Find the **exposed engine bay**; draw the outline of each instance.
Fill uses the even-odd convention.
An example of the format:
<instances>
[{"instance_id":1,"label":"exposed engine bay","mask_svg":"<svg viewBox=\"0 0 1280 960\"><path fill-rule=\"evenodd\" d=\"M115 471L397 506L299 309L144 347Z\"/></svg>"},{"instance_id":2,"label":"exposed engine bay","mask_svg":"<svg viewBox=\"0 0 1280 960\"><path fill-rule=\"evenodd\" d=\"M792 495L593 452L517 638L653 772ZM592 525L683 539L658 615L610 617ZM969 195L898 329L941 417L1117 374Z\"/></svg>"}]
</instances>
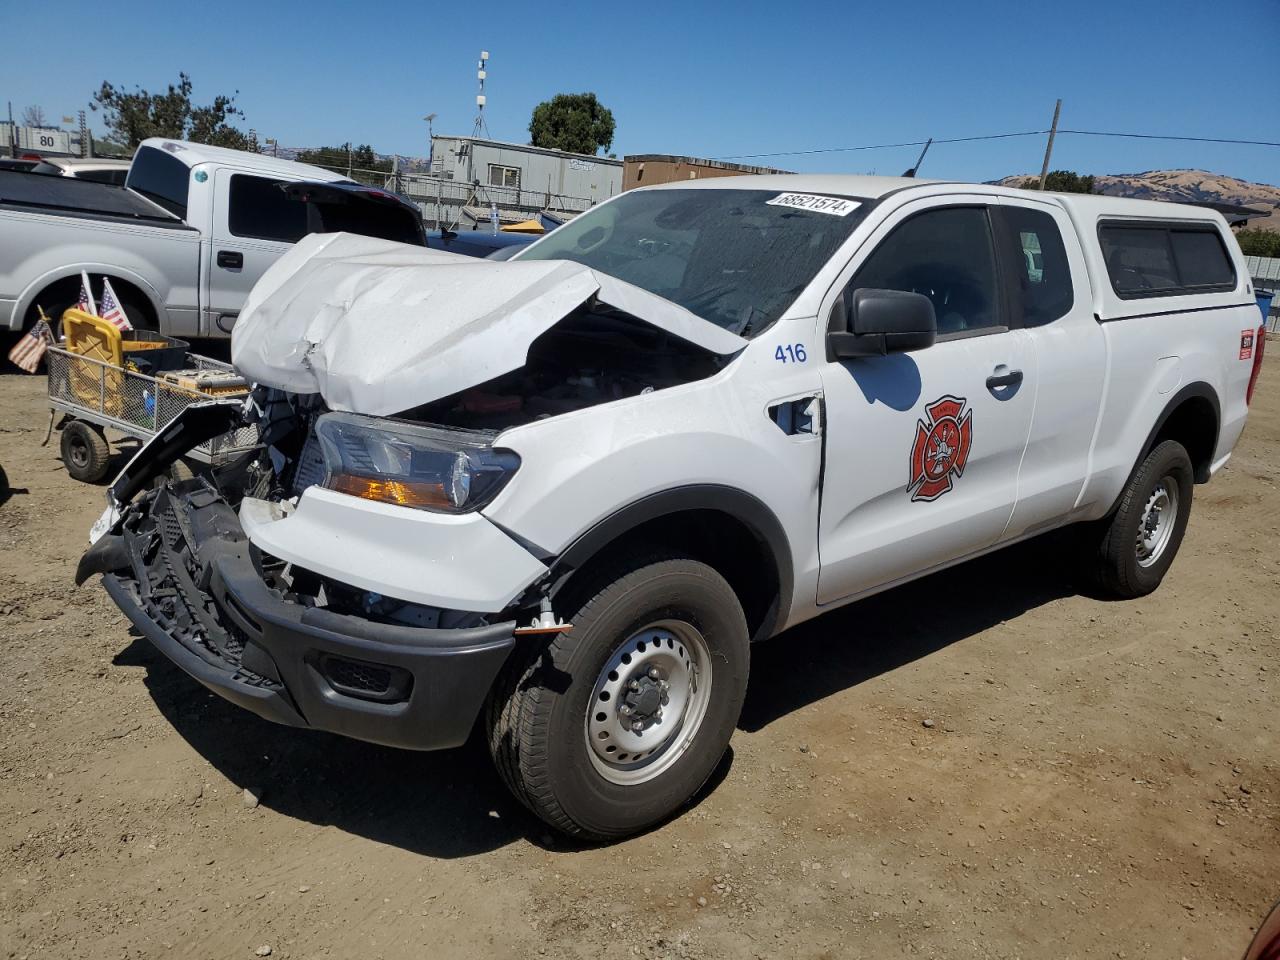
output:
<instances>
[{"instance_id":1,"label":"exposed engine bay","mask_svg":"<svg viewBox=\"0 0 1280 960\"><path fill-rule=\"evenodd\" d=\"M531 342L527 361L522 368L482 384L403 413L402 418L463 428L498 430L713 376L729 359L599 303L575 312Z\"/></svg>"}]
</instances>

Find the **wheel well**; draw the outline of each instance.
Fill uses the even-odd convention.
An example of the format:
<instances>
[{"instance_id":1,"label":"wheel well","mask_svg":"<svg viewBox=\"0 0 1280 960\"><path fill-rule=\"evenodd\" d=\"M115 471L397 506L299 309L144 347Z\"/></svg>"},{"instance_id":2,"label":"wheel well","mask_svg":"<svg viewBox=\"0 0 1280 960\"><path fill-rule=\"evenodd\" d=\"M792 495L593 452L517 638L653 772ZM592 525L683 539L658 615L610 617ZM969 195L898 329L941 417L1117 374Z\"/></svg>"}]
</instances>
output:
<instances>
[{"instance_id":1,"label":"wheel well","mask_svg":"<svg viewBox=\"0 0 1280 960\"><path fill-rule=\"evenodd\" d=\"M557 586L560 590L567 583L617 556L631 554L654 548L677 551L712 567L726 579L742 604L751 640L765 639L772 633L778 620L782 595L778 564L768 543L740 519L722 511L711 509L689 509L658 516L629 529L585 557L574 557L573 571Z\"/></svg>"},{"instance_id":2,"label":"wheel well","mask_svg":"<svg viewBox=\"0 0 1280 960\"><path fill-rule=\"evenodd\" d=\"M1190 396L1177 405L1163 421L1148 447L1148 452L1161 442L1168 440L1177 441L1186 449L1192 462L1196 483L1203 483L1208 481L1218 433L1218 413L1212 402L1204 396Z\"/></svg>"},{"instance_id":3,"label":"wheel well","mask_svg":"<svg viewBox=\"0 0 1280 960\"><path fill-rule=\"evenodd\" d=\"M150 298L142 289L128 280L111 275L112 289L124 304L134 326L141 329L158 330L158 319ZM74 305L79 298L81 278L77 275L58 280L43 288L35 297L26 312L23 325L24 330L34 323L39 316L38 307L42 307L48 312L64 304ZM102 274L90 274L90 283L95 301L100 303L102 294ZM141 312L142 316L132 316L135 311Z\"/></svg>"}]
</instances>

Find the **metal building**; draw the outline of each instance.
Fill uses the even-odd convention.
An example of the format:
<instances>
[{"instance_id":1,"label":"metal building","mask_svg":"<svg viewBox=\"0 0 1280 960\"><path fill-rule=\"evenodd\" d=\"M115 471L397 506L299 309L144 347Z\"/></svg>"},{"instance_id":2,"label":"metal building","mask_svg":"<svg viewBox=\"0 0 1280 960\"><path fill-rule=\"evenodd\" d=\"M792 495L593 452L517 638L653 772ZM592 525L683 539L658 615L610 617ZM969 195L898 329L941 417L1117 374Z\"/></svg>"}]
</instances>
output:
<instances>
[{"instance_id":1,"label":"metal building","mask_svg":"<svg viewBox=\"0 0 1280 960\"><path fill-rule=\"evenodd\" d=\"M432 143L431 175L446 182L469 188L475 199L469 206L488 211L490 204L497 204L504 220L518 215L522 219L530 212L545 209L579 212L620 192L622 187L622 161L475 137L435 136Z\"/></svg>"},{"instance_id":2,"label":"metal building","mask_svg":"<svg viewBox=\"0 0 1280 960\"><path fill-rule=\"evenodd\" d=\"M785 174L793 172L775 168L693 157L658 154L643 154L624 156L623 190L627 190L643 186L704 178L762 174Z\"/></svg>"}]
</instances>

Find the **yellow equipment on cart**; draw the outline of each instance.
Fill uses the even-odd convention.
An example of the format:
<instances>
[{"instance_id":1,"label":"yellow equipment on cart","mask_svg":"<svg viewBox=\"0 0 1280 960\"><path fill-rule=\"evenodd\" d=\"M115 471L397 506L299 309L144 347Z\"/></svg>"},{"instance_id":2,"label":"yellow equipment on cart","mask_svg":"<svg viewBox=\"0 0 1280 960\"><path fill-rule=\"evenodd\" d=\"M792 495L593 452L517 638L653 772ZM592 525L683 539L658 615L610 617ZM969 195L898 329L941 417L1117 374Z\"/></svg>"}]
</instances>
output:
<instances>
[{"instance_id":1,"label":"yellow equipment on cart","mask_svg":"<svg viewBox=\"0 0 1280 960\"><path fill-rule=\"evenodd\" d=\"M61 443L64 465L73 477L90 483L103 479L110 467L110 451L104 427L145 442L191 404L247 394L250 387L229 365L188 352L188 343L149 331L122 331L104 319L74 308L65 311L61 319L64 342L47 351L49 404L63 414ZM204 443L186 456L199 463L218 463L243 453L258 445L256 428L245 427Z\"/></svg>"}]
</instances>

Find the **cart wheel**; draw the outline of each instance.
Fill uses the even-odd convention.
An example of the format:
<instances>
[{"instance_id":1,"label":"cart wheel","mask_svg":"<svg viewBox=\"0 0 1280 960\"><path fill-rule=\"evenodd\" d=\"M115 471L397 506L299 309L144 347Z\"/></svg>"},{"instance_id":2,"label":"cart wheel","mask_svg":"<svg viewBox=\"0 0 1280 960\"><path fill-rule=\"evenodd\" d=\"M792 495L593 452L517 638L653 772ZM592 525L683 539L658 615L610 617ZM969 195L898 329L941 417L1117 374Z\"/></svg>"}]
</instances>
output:
<instances>
[{"instance_id":1,"label":"cart wheel","mask_svg":"<svg viewBox=\"0 0 1280 960\"><path fill-rule=\"evenodd\" d=\"M99 430L81 421L73 420L64 427L61 434L60 449L65 468L72 478L87 483L97 483L105 477L110 465L110 450L106 439Z\"/></svg>"}]
</instances>

